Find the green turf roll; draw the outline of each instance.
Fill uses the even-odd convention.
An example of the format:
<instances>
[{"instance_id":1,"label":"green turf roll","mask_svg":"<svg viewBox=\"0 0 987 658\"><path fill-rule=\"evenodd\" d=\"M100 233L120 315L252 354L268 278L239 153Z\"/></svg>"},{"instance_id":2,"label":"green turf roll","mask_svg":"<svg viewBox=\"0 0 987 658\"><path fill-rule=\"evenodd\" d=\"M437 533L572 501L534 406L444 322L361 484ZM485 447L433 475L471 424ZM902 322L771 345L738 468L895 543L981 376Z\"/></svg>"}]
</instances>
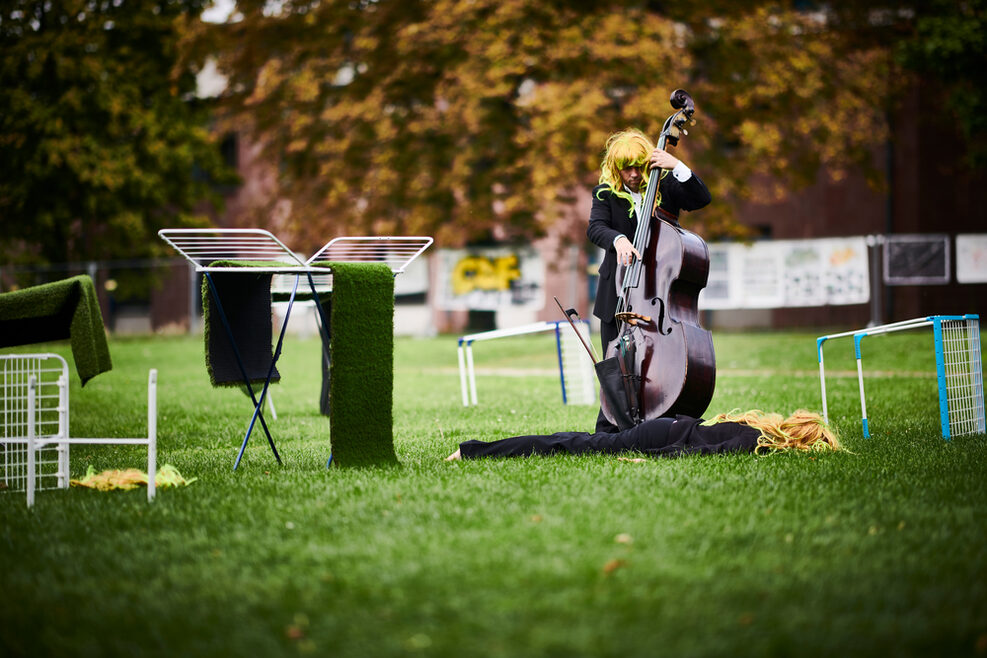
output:
<instances>
[{"instance_id":1,"label":"green turf roll","mask_svg":"<svg viewBox=\"0 0 987 658\"><path fill-rule=\"evenodd\" d=\"M83 386L95 376L113 369L105 333L105 329L93 281L89 275L79 275L67 279L0 294L0 347L6 347L69 339L76 368Z\"/></svg>"},{"instance_id":2,"label":"green turf roll","mask_svg":"<svg viewBox=\"0 0 987 658\"><path fill-rule=\"evenodd\" d=\"M393 443L392 413L393 399L393 350L394 280L392 271L384 264L332 263L328 264L333 273L333 293L330 316L331 346L330 396L331 400L330 426L333 461L340 466L363 466L397 464Z\"/></svg>"}]
</instances>

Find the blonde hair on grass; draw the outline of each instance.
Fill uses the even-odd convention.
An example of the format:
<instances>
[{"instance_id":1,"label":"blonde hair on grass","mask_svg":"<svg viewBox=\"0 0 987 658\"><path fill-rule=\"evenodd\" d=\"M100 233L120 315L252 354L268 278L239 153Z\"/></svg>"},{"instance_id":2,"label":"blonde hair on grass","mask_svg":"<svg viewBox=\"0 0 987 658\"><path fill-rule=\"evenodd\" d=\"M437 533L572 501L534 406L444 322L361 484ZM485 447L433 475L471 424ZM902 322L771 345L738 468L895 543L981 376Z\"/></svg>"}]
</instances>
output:
<instances>
[{"instance_id":1,"label":"blonde hair on grass","mask_svg":"<svg viewBox=\"0 0 987 658\"><path fill-rule=\"evenodd\" d=\"M620 170L629 166L643 166L642 187L646 186L650 175L648 164L650 155L655 147L648 137L639 130L631 128L610 135L606 142L604 155L601 165L601 174L599 180L599 184L609 187L614 194L631 202L630 217L633 213L633 201L631 195L624 189L622 180L620 176ZM660 204L660 194L656 201L656 205Z\"/></svg>"},{"instance_id":2,"label":"blonde hair on grass","mask_svg":"<svg viewBox=\"0 0 987 658\"><path fill-rule=\"evenodd\" d=\"M717 414L709 423L732 422L747 425L761 431L754 453L779 451L790 449L809 451L841 450L842 447L834 430L830 428L819 414L802 409L796 411L786 418L777 413L766 413L759 410L742 411L736 409L726 413Z\"/></svg>"}]
</instances>

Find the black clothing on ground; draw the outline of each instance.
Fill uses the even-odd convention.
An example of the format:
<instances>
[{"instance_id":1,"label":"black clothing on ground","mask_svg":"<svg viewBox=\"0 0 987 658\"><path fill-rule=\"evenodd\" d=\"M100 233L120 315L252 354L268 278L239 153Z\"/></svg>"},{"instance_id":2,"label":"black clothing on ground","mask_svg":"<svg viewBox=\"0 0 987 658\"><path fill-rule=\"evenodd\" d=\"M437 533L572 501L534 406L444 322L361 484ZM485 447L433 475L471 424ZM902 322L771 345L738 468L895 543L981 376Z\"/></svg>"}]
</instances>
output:
<instances>
[{"instance_id":1,"label":"black clothing on ground","mask_svg":"<svg viewBox=\"0 0 987 658\"><path fill-rule=\"evenodd\" d=\"M485 457L509 457L563 453L576 454L594 453L609 454L636 452L655 457L675 457L693 454L713 454L737 452L751 453L756 449L760 431L747 425L730 422L702 426L703 420L684 416L674 418L658 418L646 421L630 429L614 433L561 432L550 435L524 435L491 442L472 440L459 444L462 459Z\"/></svg>"}]
</instances>

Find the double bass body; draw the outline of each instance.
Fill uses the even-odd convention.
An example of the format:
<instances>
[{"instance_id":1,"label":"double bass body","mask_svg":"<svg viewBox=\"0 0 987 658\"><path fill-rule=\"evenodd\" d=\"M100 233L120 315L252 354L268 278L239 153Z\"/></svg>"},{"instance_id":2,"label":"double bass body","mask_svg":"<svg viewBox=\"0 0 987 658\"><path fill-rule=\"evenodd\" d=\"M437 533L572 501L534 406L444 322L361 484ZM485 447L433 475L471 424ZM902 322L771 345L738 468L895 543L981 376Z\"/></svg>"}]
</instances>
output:
<instances>
[{"instance_id":1,"label":"double bass body","mask_svg":"<svg viewBox=\"0 0 987 658\"><path fill-rule=\"evenodd\" d=\"M620 334L607 347L606 356L621 356L621 341L632 344L633 366L628 369L635 374L639 421L680 414L700 417L709 405L715 385L715 358L711 333L699 325L698 296L708 279L709 267L708 246L699 236L665 220L654 219L642 260L643 268L639 285L626 289L626 311L639 319L624 321Z\"/></svg>"},{"instance_id":2,"label":"double bass body","mask_svg":"<svg viewBox=\"0 0 987 658\"><path fill-rule=\"evenodd\" d=\"M610 422L620 427L664 416L683 415L701 417L711 401L715 382L715 359L711 334L699 325L698 296L709 278L709 254L707 245L699 236L680 227L674 215L667 214L657 201L661 175L657 172L649 178L641 207L647 210L648 221L638 221L633 244L641 258L618 272L618 297L615 318L619 325L617 337L606 346L605 357L597 366L601 381L601 411ZM666 119L658 141L658 149L664 149L666 144L676 145L680 136L686 134L683 126L692 119L696 106L687 92L678 88L671 94L670 103L677 111ZM610 403L619 404L616 414Z\"/></svg>"}]
</instances>

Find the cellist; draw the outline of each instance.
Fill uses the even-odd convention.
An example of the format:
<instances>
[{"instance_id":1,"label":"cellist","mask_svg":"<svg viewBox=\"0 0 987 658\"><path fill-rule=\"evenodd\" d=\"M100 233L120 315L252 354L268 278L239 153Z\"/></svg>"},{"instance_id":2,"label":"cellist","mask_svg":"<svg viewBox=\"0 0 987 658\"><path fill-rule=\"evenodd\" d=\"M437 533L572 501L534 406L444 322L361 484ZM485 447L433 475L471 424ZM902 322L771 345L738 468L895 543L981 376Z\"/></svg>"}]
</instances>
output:
<instances>
[{"instance_id":1,"label":"cellist","mask_svg":"<svg viewBox=\"0 0 987 658\"><path fill-rule=\"evenodd\" d=\"M692 211L702 208L711 202L711 196L705 184L686 165L666 151L656 148L646 135L637 129L629 129L612 134L607 140L598 184L592 191L592 204L587 233L591 241L606 252L599 270L599 280L593 314L600 319L603 353L619 331L614 317L618 296L616 273L618 264L629 265L633 258L642 258L632 243L639 216L652 212L639 207L643 204L643 193L650 175L661 175L654 212L675 223L681 210ZM601 409L596 424L596 432L615 432L618 428L608 421Z\"/></svg>"}]
</instances>

